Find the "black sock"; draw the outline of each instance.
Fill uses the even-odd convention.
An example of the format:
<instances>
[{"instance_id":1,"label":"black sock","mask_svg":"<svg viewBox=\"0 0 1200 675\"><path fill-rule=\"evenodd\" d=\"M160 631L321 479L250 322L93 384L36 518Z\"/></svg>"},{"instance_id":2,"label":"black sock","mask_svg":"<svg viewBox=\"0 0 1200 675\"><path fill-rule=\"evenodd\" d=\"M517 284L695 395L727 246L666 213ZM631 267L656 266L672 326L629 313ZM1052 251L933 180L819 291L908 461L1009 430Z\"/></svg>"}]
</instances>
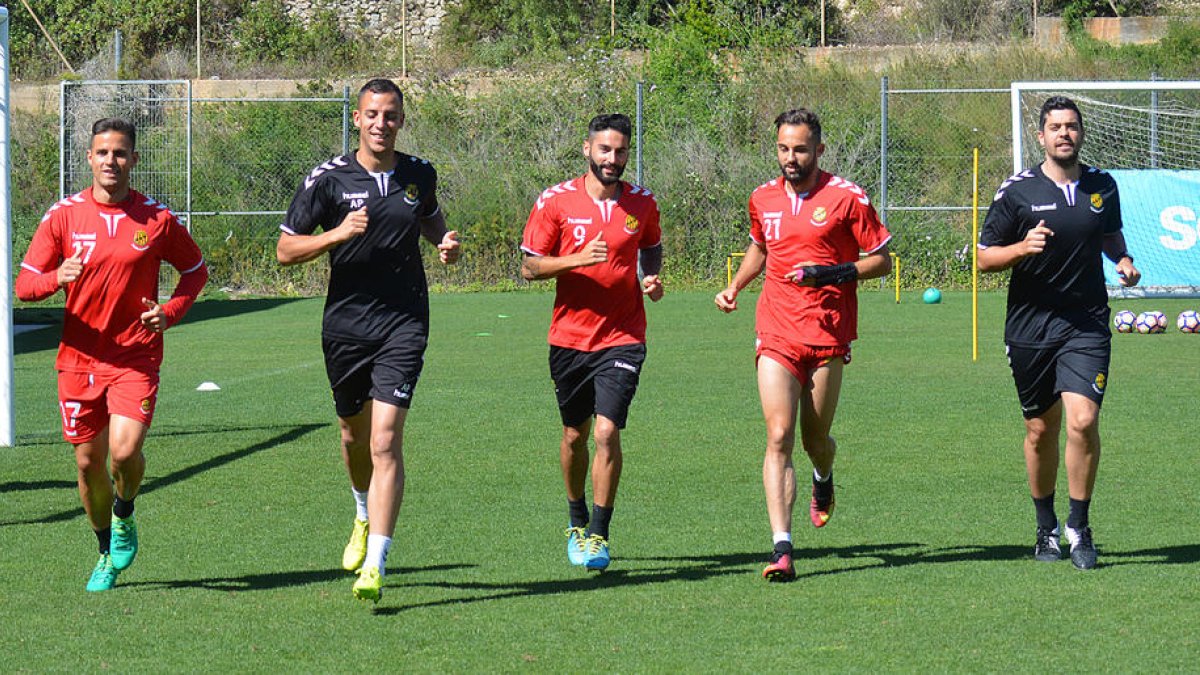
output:
<instances>
[{"instance_id":1,"label":"black sock","mask_svg":"<svg viewBox=\"0 0 1200 675\"><path fill-rule=\"evenodd\" d=\"M111 526L102 530L96 531L95 532L98 542L99 553L102 555L106 554L110 552Z\"/></svg>"},{"instance_id":2,"label":"black sock","mask_svg":"<svg viewBox=\"0 0 1200 675\"><path fill-rule=\"evenodd\" d=\"M1055 493L1052 492L1048 495L1041 498L1033 498L1036 514L1038 528L1043 529L1052 530L1058 526L1057 517L1054 510L1054 505Z\"/></svg>"},{"instance_id":3,"label":"black sock","mask_svg":"<svg viewBox=\"0 0 1200 675\"><path fill-rule=\"evenodd\" d=\"M777 542L774 545L774 552L781 555L790 555L793 550L792 543L786 540Z\"/></svg>"},{"instance_id":4,"label":"black sock","mask_svg":"<svg viewBox=\"0 0 1200 675\"><path fill-rule=\"evenodd\" d=\"M1076 530L1088 527L1089 520L1088 515L1090 500L1077 500L1073 498L1069 498L1069 514L1067 523L1068 527Z\"/></svg>"},{"instance_id":5,"label":"black sock","mask_svg":"<svg viewBox=\"0 0 1200 675\"><path fill-rule=\"evenodd\" d=\"M571 527L577 527L586 528L588 524L588 512L585 498L581 498L577 500L572 500L568 499L569 514Z\"/></svg>"},{"instance_id":6,"label":"black sock","mask_svg":"<svg viewBox=\"0 0 1200 675\"><path fill-rule=\"evenodd\" d=\"M602 507L598 505L593 506L591 523L588 530L589 535L595 534L607 540L609 537L609 525L613 511L613 507Z\"/></svg>"},{"instance_id":7,"label":"black sock","mask_svg":"<svg viewBox=\"0 0 1200 675\"><path fill-rule=\"evenodd\" d=\"M127 519L133 514L134 508L134 498L127 501L118 496L114 496L113 515L123 519Z\"/></svg>"},{"instance_id":8,"label":"black sock","mask_svg":"<svg viewBox=\"0 0 1200 675\"><path fill-rule=\"evenodd\" d=\"M813 481L813 495L820 506L826 506L832 498L834 485L833 481L832 470L831 470L825 481L817 481L814 472Z\"/></svg>"}]
</instances>

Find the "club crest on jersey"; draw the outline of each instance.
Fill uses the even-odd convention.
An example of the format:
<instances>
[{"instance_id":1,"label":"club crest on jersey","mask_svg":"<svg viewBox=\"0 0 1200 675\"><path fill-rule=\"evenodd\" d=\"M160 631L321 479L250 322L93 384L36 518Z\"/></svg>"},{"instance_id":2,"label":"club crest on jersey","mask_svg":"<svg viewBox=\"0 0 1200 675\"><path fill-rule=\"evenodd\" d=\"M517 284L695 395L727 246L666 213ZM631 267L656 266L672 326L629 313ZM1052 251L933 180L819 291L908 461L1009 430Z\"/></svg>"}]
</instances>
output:
<instances>
[{"instance_id":1,"label":"club crest on jersey","mask_svg":"<svg viewBox=\"0 0 1200 675\"><path fill-rule=\"evenodd\" d=\"M132 248L139 251L146 251L149 247L149 236L147 231L143 229L139 229L134 234L132 245Z\"/></svg>"},{"instance_id":2,"label":"club crest on jersey","mask_svg":"<svg viewBox=\"0 0 1200 675\"><path fill-rule=\"evenodd\" d=\"M1091 210L1096 213L1102 212L1103 206L1103 198L1099 193L1095 193L1090 196L1090 201L1092 208Z\"/></svg>"},{"instance_id":3,"label":"club crest on jersey","mask_svg":"<svg viewBox=\"0 0 1200 675\"><path fill-rule=\"evenodd\" d=\"M1103 395L1106 385L1106 375L1103 373L1097 373L1094 379L1092 386L1093 390L1098 394Z\"/></svg>"},{"instance_id":4,"label":"club crest on jersey","mask_svg":"<svg viewBox=\"0 0 1200 675\"><path fill-rule=\"evenodd\" d=\"M418 185L410 183L405 187L404 202L410 205L414 205L418 204L419 190Z\"/></svg>"},{"instance_id":5,"label":"club crest on jersey","mask_svg":"<svg viewBox=\"0 0 1200 675\"><path fill-rule=\"evenodd\" d=\"M624 229L629 234L636 234L640 226L640 224L634 215L627 215L625 221Z\"/></svg>"},{"instance_id":6,"label":"club crest on jersey","mask_svg":"<svg viewBox=\"0 0 1200 675\"><path fill-rule=\"evenodd\" d=\"M824 226L826 223L828 213L824 207L819 206L814 209L810 221L813 226L820 227Z\"/></svg>"},{"instance_id":7,"label":"club crest on jersey","mask_svg":"<svg viewBox=\"0 0 1200 675\"><path fill-rule=\"evenodd\" d=\"M140 406L142 412L147 414L151 412L152 404L150 399L146 398L147 399L142 399Z\"/></svg>"}]
</instances>

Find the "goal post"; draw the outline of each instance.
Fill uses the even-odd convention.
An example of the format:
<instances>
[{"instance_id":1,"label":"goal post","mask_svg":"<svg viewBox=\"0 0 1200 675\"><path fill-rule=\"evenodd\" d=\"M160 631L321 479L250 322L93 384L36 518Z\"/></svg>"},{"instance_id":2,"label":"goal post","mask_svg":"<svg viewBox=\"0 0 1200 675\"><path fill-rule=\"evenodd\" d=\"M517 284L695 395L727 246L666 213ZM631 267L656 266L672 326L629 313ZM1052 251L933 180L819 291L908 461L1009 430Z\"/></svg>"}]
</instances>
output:
<instances>
[{"instance_id":1,"label":"goal post","mask_svg":"<svg viewBox=\"0 0 1200 675\"><path fill-rule=\"evenodd\" d=\"M10 447L14 445L15 433L13 362L14 355L13 340L12 242L10 176L10 84L9 15L6 7L0 7L0 118L0 212L0 249L0 274L4 280L0 301L5 319L0 342L0 417L0 446Z\"/></svg>"},{"instance_id":2,"label":"goal post","mask_svg":"<svg viewBox=\"0 0 1200 675\"><path fill-rule=\"evenodd\" d=\"M1085 141L1081 150L1081 162L1111 173L1120 190L1123 232L1143 279L1139 286L1131 289L1120 287L1113 263L1104 260L1105 276L1110 295L1120 297L1200 297L1200 97L1200 81L1062 81L1014 82L1011 86L1013 174L1042 161L1044 154L1037 140L1039 109L1046 99L1057 94L1069 97L1078 105L1083 117Z\"/></svg>"}]
</instances>

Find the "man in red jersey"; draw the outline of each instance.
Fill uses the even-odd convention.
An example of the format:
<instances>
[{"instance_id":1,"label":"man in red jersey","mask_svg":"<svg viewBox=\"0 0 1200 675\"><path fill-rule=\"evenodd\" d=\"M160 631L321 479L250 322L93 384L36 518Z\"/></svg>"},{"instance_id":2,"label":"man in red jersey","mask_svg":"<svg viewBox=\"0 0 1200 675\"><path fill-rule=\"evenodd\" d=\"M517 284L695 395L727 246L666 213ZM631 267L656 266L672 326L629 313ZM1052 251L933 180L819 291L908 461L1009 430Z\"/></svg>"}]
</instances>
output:
<instances>
[{"instance_id":1,"label":"man in red jersey","mask_svg":"<svg viewBox=\"0 0 1200 675\"><path fill-rule=\"evenodd\" d=\"M645 355L646 320L642 296L658 301L664 293L659 274L663 262L657 202L647 189L620 180L628 159L632 123L626 115L610 114L593 117L582 149L591 170L577 178L546 189L539 197L524 228L522 276L528 280L556 278L556 295L549 335L549 362L563 427L559 456L568 498L570 525L566 531L568 560L591 570L605 570L609 563L609 528L623 460L620 438L637 385ZM593 506L590 522L586 505L585 484L589 463L588 438L595 417L596 452L592 466Z\"/></svg>"},{"instance_id":2,"label":"man in red jersey","mask_svg":"<svg viewBox=\"0 0 1200 675\"><path fill-rule=\"evenodd\" d=\"M840 392L843 365L850 362L850 343L857 338L856 280L885 276L892 268L887 246L891 237L860 187L819 169L818 160L824 151L818 115L803 108L784 112L776 118L778 162L783 176L756 188L749 200L752 241L731 284L715 296L716 306L726 313L737 309L737 294L765 269L766 275L756 314L758 388L768 433L763 474L769 520L773 531L774 551L762 576L775 582L793 579L791 520L797 487L792 458L799 407L801 443L814 468L810 518L815 527L825 526L835 506L832 473L836 444L830 432Z\"/></svg>"},{"instance_id":3,"label":"man in red jersey","mask_svg":"<svg viewBox=\"0 0 1200 675\"><path fill-rule=\"evenodd\" d=\"M87 159L93 175L93 186L53 205L44 216L32 240L16 281L17 296L24 301L43 300L63 288L66 295L62 340L56 362L64 438L74 446L78 473L78 486L85 511L98 539L100 556L87 585L87 591L104 591L114 587L119 572L131 565L139 549L133 504L146 470L142 448L155 409L165 330L179 321L190 308L209 276L200 251L188 232L165 206L130 188L130 173L138 161L135 126L125 120L107 117L94 123ZM181 277L169 302L158 304L158 279L162 260L178 269Z\"/></svg>"}]
</instances>

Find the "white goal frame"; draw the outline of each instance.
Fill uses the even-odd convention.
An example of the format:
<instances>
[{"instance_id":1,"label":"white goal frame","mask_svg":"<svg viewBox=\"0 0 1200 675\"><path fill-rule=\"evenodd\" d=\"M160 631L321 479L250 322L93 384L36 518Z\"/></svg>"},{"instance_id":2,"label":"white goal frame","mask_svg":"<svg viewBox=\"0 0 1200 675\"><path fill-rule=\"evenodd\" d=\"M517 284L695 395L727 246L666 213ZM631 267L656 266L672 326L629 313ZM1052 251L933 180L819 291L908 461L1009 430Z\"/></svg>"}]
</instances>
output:
<instances>
[{"instance_id":1,"label":"white goal frame","mask_svg":"<svg viewBox=\"0 0 1200 675\"><path fill-rule=\"evenodd\" d=\"M10 183L10 107L11 103L9 80L10 59L9 40L9 13L7 7L0 7L0 115L3 119L0 123L0 243L0 275L4 280L3 289L0 293L0 309L4 315L4 326L0 333L0 446L9 447L14 446L14 393L13 364L14 354L13 343L12 252L11 202Z\"/></svg>"},{"instance_id":2,"label":"white goal frame","mask_svg":"<svg viewBox=\"0 0 1200 675\"><path fill-rule=\"evenodd\" d=\"M1023 130L1027 128L1029 120L1023 117L1022 94L1029 91L1052 92L1069 96L1074 92L1111 91L1143 91L1147 92L1200 91L1200 81L1156 80L1130 81L1067 81L1024 81L1011 83L1010 91L1013 175L1020 173L1028 166L1025 151ZM1191 298L1200 297L1200 286L1149 286L1141 285L1131 288L1109 285L1109 295L1115 297L1162 297ZM1097 168L1108 170L1123 168L1101 166ZM1152 144L1156 135L1151 131Z\"/></svg>"}]
</instances>

